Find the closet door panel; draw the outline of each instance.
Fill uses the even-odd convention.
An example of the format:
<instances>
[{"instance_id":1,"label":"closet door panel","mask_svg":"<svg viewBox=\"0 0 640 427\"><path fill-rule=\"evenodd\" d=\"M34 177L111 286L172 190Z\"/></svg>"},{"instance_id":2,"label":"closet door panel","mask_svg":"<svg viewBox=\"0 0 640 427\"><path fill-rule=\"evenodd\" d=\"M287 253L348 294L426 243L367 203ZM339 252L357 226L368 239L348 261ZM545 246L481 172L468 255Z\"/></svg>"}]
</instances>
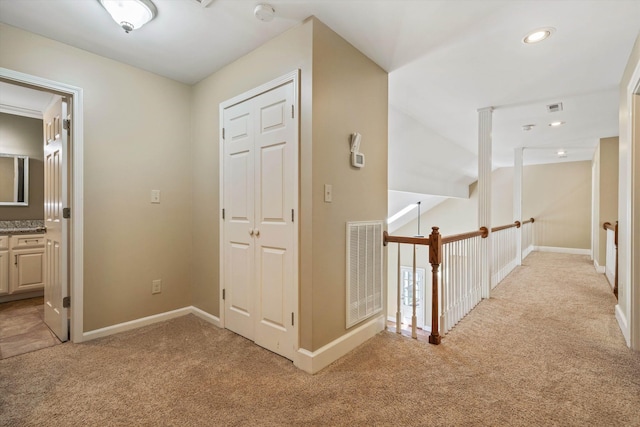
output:
<instances>
[{"instance_id":1,"label":"closet door panel","mask_svg":"<svg viewBox=\"0 0 640 427\"><path fill-rule=\"evenodd\" d=\"M224 245L224 259L225 327L249 339L254 338L254 295L256 291L254 274L255 268L255 247L253 235L255 211L255 177L254 173L255 155L253 115L250 103L242 103L225 110L224 121L225 135L223 152L224 160L223 192L225 212Z\"/></svg>"}]
</instances>

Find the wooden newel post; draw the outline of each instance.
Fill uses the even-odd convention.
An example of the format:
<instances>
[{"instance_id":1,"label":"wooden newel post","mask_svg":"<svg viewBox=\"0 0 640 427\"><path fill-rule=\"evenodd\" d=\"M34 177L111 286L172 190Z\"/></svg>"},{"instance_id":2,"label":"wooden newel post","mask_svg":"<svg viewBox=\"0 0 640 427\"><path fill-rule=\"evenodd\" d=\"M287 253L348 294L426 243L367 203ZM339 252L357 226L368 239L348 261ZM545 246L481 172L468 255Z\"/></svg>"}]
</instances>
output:
<instances>
[{"instance_id":1,"label":"wooden newel post","mask_svg":"<svg viewBox=\"0 0 640 427\"><path fill-rule=\"evenodd\" d=\"M442 260L442 242L438 227L432 227L432 232L429 237L429 261L432 267L432 316L431 333L429 337L429 343L437 345L441 343L441 337L439 333L439 294L438 289L439 285L438 276L438 270Z\"/></svg>"}]
</instances>

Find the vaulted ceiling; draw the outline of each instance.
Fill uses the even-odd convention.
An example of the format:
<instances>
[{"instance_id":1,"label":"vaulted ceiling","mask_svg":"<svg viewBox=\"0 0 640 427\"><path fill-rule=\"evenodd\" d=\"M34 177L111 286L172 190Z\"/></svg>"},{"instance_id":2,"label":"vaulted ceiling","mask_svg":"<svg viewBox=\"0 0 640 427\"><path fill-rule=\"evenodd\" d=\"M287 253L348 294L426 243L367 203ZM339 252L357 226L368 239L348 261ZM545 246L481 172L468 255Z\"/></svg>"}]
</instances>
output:
<instances>
[{"instance_id":1,"label":"vaulted ceiling","mask_svg":"<svg viewBox=\"0 0 640 427\"><path fill-rule=\"evenodd\" d=\"M0 21L191 85L313 15L322 21L389 72L389 164L390 214L396 213L409 198L427 199L426 195L465 196L467 187L477 177L477 109L494 106L493 141L494 167L511 166L515 147L525 147L525 163L590 160L599 138L618 135L618 84L640 27L640 0L521 0L477 1L423 0L270 0L277 14L272 22L258 21L253 14L257 1L237 0L215 0L205 8L197 0L154 0L158 10L157 19L128 35L114 23L97 0L0 0ZM528 46L520 41L529 31L552 26L556 32L546 41ZM549 114L546 105L561 102L564 110ZM565 121L559 129L548 126L551 121ZM560 160L556 153L561 147L569 153ZM362 151L366 153L366 138L362 141ZM536 125L524 132L523 125Z\"/></svg>"}]
</instances>

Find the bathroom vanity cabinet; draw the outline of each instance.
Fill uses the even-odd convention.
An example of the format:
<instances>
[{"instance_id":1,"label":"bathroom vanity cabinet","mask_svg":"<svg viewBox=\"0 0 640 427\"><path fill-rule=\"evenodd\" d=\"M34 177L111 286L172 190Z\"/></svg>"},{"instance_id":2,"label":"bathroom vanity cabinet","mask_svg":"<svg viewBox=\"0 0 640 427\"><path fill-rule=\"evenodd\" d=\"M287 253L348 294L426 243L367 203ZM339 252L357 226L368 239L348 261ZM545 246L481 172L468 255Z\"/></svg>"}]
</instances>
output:
<instances>
[{"instance_id":1,"label":"bathroom vanity cabinet","mask_svg":"<svg viewBox=\"0 0 640 427\"><path fill-rule=\"evenodd\" d=\"M9 236L0 236L0 295L15 294L26 292L43 290L44 286L44 234L21 234Z\"/></svg>"}]
</instances>

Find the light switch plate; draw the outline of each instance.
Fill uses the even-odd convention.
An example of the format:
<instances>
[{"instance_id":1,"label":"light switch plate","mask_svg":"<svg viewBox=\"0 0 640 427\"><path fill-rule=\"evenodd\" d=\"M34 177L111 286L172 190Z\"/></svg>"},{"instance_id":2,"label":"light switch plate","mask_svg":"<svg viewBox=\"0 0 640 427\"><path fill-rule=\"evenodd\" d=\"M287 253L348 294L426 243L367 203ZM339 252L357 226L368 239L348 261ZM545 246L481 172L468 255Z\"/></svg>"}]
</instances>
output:
<instances>
[{"instance_id":1,"label":"light switch plate","mask_svg":"<svg viewBox=\"0 0 640 427\"><path fill-rule=\"evenodd\" d=\"M158 204L160 203L160 190L151 190L151 203Z\"/></svg>"},{"instance_id":2,"label":"light switch plate","mask_svg":"<svg viewBox=\"0 0 640 427\"><path fill-rule=\"evenodd\" d=\"M324 187L324 202L331 203L332 201L332 185L330 184L325 184Z\"/></svg>"}]
</instances>

